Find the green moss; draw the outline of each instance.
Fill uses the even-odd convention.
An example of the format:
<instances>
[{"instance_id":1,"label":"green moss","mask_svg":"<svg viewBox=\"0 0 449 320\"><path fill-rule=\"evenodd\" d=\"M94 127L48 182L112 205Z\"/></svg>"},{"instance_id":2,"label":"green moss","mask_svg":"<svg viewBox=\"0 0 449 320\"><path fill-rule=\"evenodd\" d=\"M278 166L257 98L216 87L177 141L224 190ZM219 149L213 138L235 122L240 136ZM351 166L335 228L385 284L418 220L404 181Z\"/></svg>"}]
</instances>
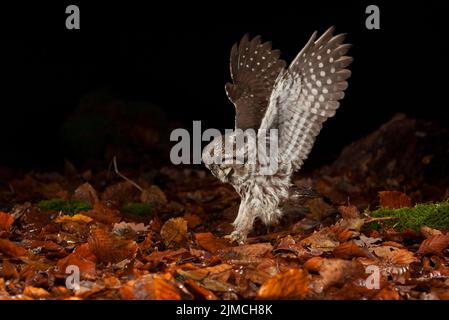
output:
<instances>
[{"instance_id":1,"label":"green moss","mask_svg":"<svg viewBox=\"0 0 449 320\"><path fill-rule=\"evenodd\" d=\"M154 207L150 204L144 203L127 203L122 209L124 212L133 215L144 217L144 216L148 216L151 212L153 208Z\"/></svg>"},{"instance_id":2,"label":"green moss","mask_svg":"<svg viewBox=\"0 0 449 320\"><path fill-rule=\"evenodd\" d=\"M67 214L72 215L82 211L86 211L92 208L88 203L82 201L76 200L66 200L58 198L54 198L56 199L44 200L40 201L37 205L40 209L53 210L62 211Z\"/></svg>"},{"instance_id":3,"label":"green moss","mask_svg":"<svg viewBox=\"0 0 449 320\"><path fill-rule=\"evenodd\" d=\"M382 208L369 213L370 217L394 217L394 220L386 220L379 222L368 223L368 227L377 229L382 225L393 227L397 230L401 231L407 229L419 230L422 226L426 226L437 229L444 230L449 230L449 200L437 203L419 204L413 207L394 209Z\"/></svg>"}]
</instances>

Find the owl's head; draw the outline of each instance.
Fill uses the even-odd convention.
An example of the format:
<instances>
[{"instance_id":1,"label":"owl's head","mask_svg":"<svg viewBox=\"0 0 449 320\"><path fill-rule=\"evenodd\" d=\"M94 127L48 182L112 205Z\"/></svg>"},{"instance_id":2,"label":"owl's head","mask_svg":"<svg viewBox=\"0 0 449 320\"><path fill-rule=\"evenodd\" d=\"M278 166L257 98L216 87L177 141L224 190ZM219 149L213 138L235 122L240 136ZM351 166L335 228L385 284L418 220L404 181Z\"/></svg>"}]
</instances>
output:
<instances>
[{"instance_id":1,"label":"owl's head","mask_svg":"<svg viewBox=\"0 0 449 320\"><path fill-rule=\"evenodd\" d=\"M239 143L238 139L235 133L231 133L215 137L204 149L202 155L202 159L206 166L211 172L216 177L221 181L227 183L231 182L244 166L245 148L243 144Z\"/></svg>"}]
</instances>

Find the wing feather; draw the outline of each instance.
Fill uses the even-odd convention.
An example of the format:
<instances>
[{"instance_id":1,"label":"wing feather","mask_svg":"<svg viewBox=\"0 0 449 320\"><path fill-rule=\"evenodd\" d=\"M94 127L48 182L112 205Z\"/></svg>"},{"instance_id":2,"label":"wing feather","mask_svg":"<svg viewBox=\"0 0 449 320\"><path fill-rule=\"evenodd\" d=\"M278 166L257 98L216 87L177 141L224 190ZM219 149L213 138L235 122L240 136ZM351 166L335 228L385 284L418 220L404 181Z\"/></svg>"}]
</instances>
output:
<instances>
[{"instance_id":1,"label":"wing feather","mask_svg":"<svg viewBox=\"0 0 449 320\"><path fill-rule=\"evenodd\" d=\"M272 50L271 42L266 42L262 43L260 35L250 39L247 33L241 40L239 44L234 44L231 50L230 61L230 66L233 83L227 83L225 87L229 99L234 103L236 110L236 128L244 130L249 128L258 129L268 106L268 101L278 74L285 66L285 61L279 59L280 54L280 50Z\"/></svg>"},{"instance_id":2,"label":"wing feather","mask_svg":"<svg viewBox=\"0 0 449 320\"><path fill-rule=\"evenodd\" d=\"M262 121L260 129L278 128L279 132L279 154L283 156L282 160L291 162L294 170L299 169L309 154L324 122L334 115L340 104L339 100L343 99L345 90L348 86L347 80L352 73L346 68L352 63L352 58L345 55L351 46L344 43L345 34L332 35L335 28L331 27L316 40L317 33L315 32L287 69L279 75L274 85L267 111Z\"/></svg>"}]
</instances>

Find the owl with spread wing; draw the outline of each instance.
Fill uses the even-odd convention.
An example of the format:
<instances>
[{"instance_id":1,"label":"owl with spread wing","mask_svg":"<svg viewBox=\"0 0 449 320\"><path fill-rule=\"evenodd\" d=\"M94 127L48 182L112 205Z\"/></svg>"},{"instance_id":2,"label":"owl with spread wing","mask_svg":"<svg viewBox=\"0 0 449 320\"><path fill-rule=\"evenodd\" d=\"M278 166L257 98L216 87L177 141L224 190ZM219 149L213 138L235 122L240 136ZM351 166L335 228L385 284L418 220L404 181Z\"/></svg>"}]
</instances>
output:
<instances>
[{"instance_id":1,"label":"owl with spread wing","mask_svg":"<svg viewBox=\"0 0 449 320\"><path fill-rule=\"evenodd\" d=\"M203 150L202 159L208 169L221 181L232 185L242 198L237 217L233 223L234 230L228 237L239 244L245 243L248 233L252 230L255 219L260 219L266 226L277 222L283 213L282 206L290 197L292 188L291 175L300 168L308 156L324 122L334 115L348 85L347 80L352 73L347 69L353 59L346 55L351 45L344 43L345 34L333 35L335 29L331 27L318 38L316 31L289 66L280 57L280 51L271 49L271 42L262 42L260 36L251 38L247 34L231 49L230 67L233 83L227 83L225 87L228 96L235 106L235 131L214 138ZM256 161L247 161L260 144L256 141L263 141L271 145L276 142L275 152L256 157ZM274 163L276 164L269 174L262 169ZM268 139L268 134L274 129L276 133L276 139Z\"/></svg>"}]
</instances>

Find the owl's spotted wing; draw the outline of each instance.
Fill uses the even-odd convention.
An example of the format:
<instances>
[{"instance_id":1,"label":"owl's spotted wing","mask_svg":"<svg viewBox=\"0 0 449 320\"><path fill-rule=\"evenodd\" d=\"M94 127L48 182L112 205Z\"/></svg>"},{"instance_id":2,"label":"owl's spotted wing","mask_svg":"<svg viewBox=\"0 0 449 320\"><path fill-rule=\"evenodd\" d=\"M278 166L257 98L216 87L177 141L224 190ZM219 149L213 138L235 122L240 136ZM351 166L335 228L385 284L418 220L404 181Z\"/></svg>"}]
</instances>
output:
<instances>
[{"instance_id":1,"label":"owl's spotted wing","mask_svg":"<svg viewBox=\"0 0 449 320\"><path fill-rule=\"evenodd\" d=\"M227 83L225 87L229 99L234 103L236 110L236 120L235 127L244 130L249 128L258 129L268 106L269 98L273 88L274 83L279 73L285 66L285 62L279 58L280 54L279 50L272 50L270 42L262 43L259 35L252 39L246 34L241 40L239 44L234 44L231 51L230 66L233 83Z\"/></svg>"},{"instance_id":2,"label":"owl's spotted wing","mask_svg":"<svg viewBox=\"0 0 449 320\"><path fill-rule=\"evenodd\" d=\"M279 153L282 157L282 161L291 161L295 170L299 169L309 154L316 138L326 120L334 115L339 105L339 100L344 97L344 91L348 85L346 81L350 76L351 72L345 68L352 62L352 58L345 55L351 46L343 43L345 35L341 34L333 36L333 26L316 40L316 31L288 68L276 80L265 117L262 121L261 129L277 128L279 132Z\"/></svg>"}]
</instances>

